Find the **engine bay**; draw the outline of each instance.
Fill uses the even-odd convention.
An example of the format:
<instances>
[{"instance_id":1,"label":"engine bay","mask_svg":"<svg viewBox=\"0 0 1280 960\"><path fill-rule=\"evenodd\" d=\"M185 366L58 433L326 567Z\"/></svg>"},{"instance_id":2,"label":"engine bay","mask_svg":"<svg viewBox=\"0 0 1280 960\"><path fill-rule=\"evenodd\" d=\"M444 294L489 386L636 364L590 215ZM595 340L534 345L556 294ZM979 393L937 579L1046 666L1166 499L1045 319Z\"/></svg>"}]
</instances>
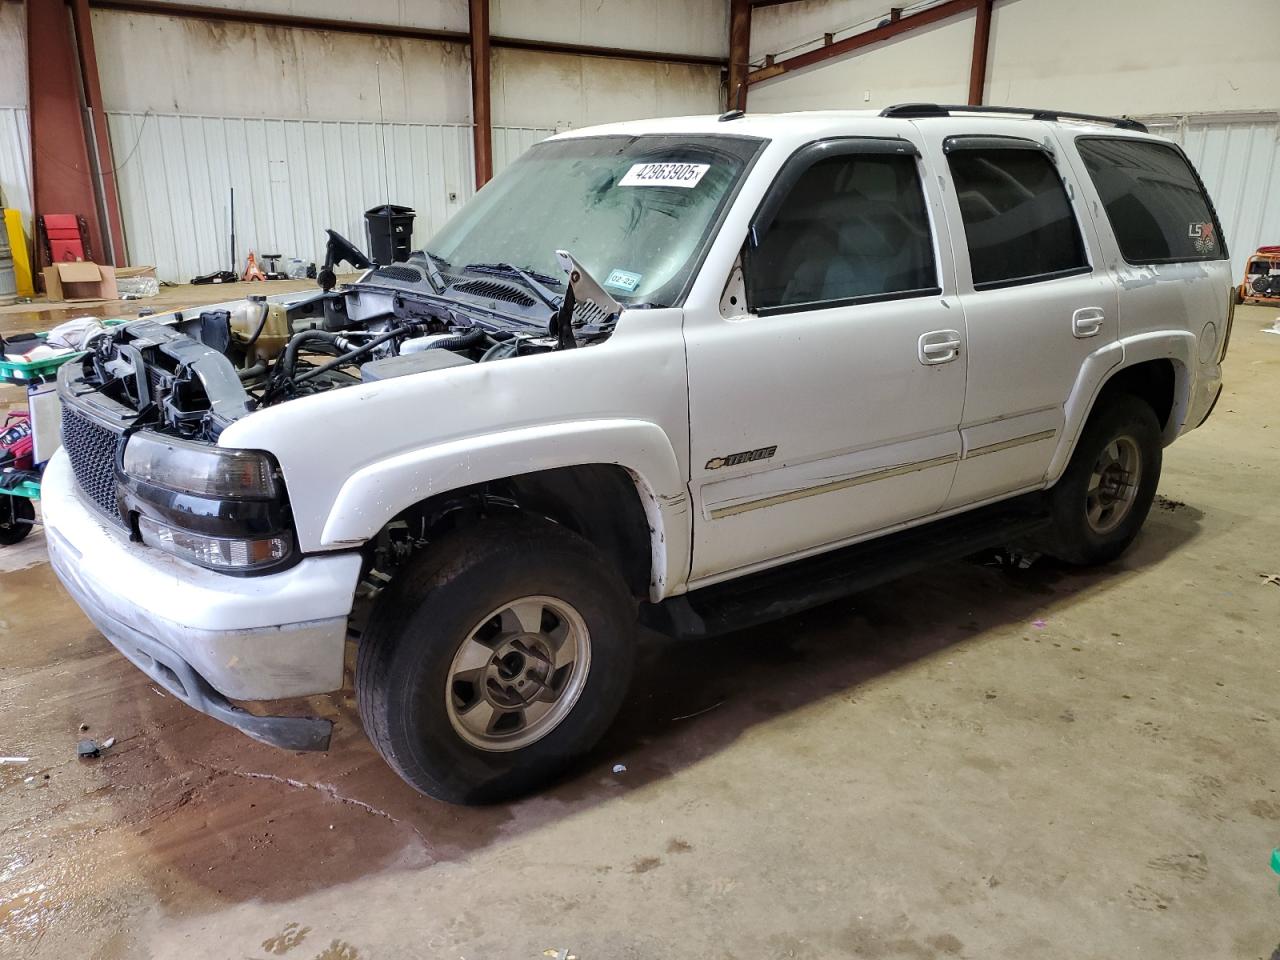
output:
<instances>
[{"instance_id":1,"label":"engine bay","mask_svg":"<svg viewBox=\"0 0 1280 960\"><path fill-rule=\"evenodd\" d=\"M189 439L212 441L233 421L258 409L345 387L472 364L494 362L599 343L609 337L622 309L563 251L567 278L536 277L508 264L472 264L459 276L444 275L425 253L418 252L407 261L368 269L350 284L296 297L256 297L135 321L98 336L80 363L76 378L83 387L136 413L133 422Z\"/></svg>"}]
</instances>

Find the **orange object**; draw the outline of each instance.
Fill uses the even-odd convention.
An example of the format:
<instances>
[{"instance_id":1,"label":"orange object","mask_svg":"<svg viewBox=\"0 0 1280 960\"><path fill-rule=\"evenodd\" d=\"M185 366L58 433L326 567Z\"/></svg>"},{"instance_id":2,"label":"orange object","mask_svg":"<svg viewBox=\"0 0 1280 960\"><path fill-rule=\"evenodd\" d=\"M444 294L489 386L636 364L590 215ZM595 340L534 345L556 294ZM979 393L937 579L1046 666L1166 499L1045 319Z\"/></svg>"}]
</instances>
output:
<instances>
[{"instance_id":1,"label":"orange object","mask_svg":"<svg viewBox=\"0 0 1280 960\"><path fill-rule=\"evenodd\" d=\"M1240 302L1271 306L1280 305L1280 246L1272 245L1259 247L1250 257L1246 265L1244 281L1239 286Z\"/></svg>"},{"instance_id":2,"label":"orange object","mask_svg":"<svg viewBox=\"0 0 1280 960\"><path fill-rule=\"evenodd\" d=\"M252 251L249 252L245 270L242 276L242 281L264 281L267 279L265 274L259 266L257 262L255 253Z\"/></svg>"}]
</instances>

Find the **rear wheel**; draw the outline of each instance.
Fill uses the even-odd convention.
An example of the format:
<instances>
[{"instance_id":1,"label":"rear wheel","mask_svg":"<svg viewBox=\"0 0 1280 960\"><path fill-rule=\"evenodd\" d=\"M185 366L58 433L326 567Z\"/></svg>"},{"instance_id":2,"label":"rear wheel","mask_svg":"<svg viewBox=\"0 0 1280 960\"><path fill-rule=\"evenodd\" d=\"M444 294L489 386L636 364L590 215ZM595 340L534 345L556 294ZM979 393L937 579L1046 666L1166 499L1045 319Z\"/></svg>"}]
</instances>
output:
<instances>
[{"instance_id":1,"label":"rear wheel","mask_svg":"<svg viewBox=\"0 0 1280 960\"><path fill-rule=\"evenodd\" d=\"M524 793L554 778L598 740L615 717L630 679L635 625L634 604L612 566L591 544L560 526L541 519L487 521L449 536L417 556L379 599L361 643L357 665L357 696L365 731L384 758L413 787L438 799L467 803L496 801Z\"/></svg>"},{"instance_id":2,"label":"rear wheel","mask_svg":"<svg viewBox=\"0 0 1280 960\"><path fill-rule=\"evenodd\" d=\"M0 514L0 545L12 545L18 543L30 534L35 520L35 511L32 501L26 497L0 494Z\"/></svg>"},{"instance_id":3,"label":"rear wheel","mask_svg":"<svg viewBox=\"0 0 1280 960\"><path fill-rule=\"evenodd\" d=\"M1081 565L1094 565L1114 559L1132 543L1146 518L1154 498L1162 463L1161 429L1152 408L1138 397L1122 394L1105 399L1105 407L1095 412L1085 427L1068 467L1049 494L1054 524L1050 553L1066 561Z\"/></svg>"}]
</instances>

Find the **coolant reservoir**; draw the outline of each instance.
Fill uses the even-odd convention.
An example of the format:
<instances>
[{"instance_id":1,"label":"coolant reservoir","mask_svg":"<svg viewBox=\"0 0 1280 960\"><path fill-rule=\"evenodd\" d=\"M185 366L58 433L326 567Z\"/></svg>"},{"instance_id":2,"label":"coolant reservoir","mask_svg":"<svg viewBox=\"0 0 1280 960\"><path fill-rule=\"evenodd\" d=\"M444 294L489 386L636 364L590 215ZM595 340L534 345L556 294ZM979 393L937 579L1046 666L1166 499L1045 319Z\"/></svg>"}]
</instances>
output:
<instances>
[{"instance_id":1,"label":"coolant reservoir","mask_svg":"<svg viewBox=\"0 0 1280 960\"><path fill-rule=\"evenodd\" d=\"M265 298L255 297L238 302L230 310L230 323L233 340L243 345L251 339L266 313L265 323L246 360L246 366L276 358L287 344L290 334L286 307L278 303L268 303Z\"/></svg>"}]
</instances>

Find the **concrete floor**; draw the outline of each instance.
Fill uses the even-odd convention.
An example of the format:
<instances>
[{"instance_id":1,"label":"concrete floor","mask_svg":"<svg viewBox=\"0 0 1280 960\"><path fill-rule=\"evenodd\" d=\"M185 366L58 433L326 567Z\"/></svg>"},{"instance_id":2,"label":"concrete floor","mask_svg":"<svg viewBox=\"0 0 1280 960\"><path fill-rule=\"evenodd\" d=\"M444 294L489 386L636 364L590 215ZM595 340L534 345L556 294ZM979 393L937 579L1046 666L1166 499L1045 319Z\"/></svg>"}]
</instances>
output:
<instances>
[{"instance_id":1,"label":"concrete floor","mask_svg":"<svg viewBox=\"0 0 1280 960\"><path fill-rule=\"evenodd\" d=\"M1280 840L1280 795L1275 774L1280 716L1280 588L1261 576L1280 572L1280 339L1259 333L1277 311L1243 307L1237 316L1225 394L1208 426L1167 450L1162 496L1134 550L1108 569L1080 573L1043 562L1015 574L969 562L934 569L809 615L699 646L646 641L633 696L621 722L576 777L526 802L481 809L452 808L416 796L382 765L362 735L349 697L313 705L339 721L334 750L325 755L291 755L260 746L162 695L95 632L54 582L38 535L0 553L1 754L30 755L29 764L0 767L0 955L20 957L360 960L403 958L866 958L870 960L1058 957L1269 958L1280 939L1280 899L1266 860ZM74 759L79 724L119 744L97 762Z\"/></svg>"}]
</instances>

